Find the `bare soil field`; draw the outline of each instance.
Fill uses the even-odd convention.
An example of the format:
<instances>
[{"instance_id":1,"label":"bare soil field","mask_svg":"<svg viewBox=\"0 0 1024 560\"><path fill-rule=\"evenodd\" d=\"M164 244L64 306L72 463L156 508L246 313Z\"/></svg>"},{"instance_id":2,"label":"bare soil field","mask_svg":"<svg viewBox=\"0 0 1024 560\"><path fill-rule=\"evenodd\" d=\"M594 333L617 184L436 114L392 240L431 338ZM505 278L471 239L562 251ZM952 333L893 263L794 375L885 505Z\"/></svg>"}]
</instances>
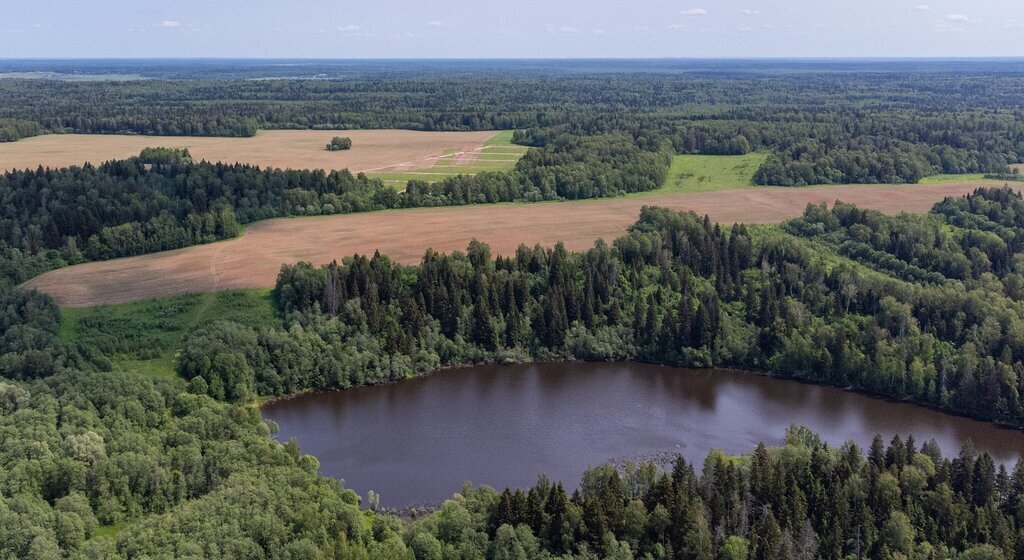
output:
<instances>
[{"instance_id":1,"label":"bare soil field","mask_svg":"<svg viewBox=\"0 0 1024 560\"><path fill-rule=\"evenodd\" d=\"M272 286L282 264L304 260L320 264L357 253L372 254L376 249L403 263L418 263L427 247L446 252L463 249L474 238L491 244L493 254L511 254L520 243L550 245L562 240L571 251L589 248L598 238L610 240L624 233L646 204L681 210L691 210L722 223L772 223L800 215L808 203L819 204L840 200L889 213L929 211L934 203L948 196L963 196L981 185L974 183L959 184L886 186L833 186L809 188L770 188L658 195L642 198L594 200L570 202L430 208L332 216L277 219L254 224L238 239L155 254L79 265L53 271L29 281L26 285L50 294L61 306L78 307L118 303L185 293Z\"/></svg>"},{"instance_id":2,"label":"bare soil field","mask_svg":"<svg viewBox=\"0 0 1024 560\"><path fill-rule=\"evenodd\" d=\"M397 169L406 170L430 168L446 154L475 154L483 150L486 142L499 133L494 131L470 132L428 132L401 130L357 130L341 131L276 130L262 131L250 138L110 135L45 135L8 143L0 143L0 170L35 168L39 166L56 168L137 156L144 147L165 147L188 148L194 159L231 163L240 162L266 167L302 169L348 169L354 172L384 172ZM352 150L329 152L324 147L335 135L352 138ZM467 156L467 163L474 161L475 157Z\"/></svg>"}]
</instances>

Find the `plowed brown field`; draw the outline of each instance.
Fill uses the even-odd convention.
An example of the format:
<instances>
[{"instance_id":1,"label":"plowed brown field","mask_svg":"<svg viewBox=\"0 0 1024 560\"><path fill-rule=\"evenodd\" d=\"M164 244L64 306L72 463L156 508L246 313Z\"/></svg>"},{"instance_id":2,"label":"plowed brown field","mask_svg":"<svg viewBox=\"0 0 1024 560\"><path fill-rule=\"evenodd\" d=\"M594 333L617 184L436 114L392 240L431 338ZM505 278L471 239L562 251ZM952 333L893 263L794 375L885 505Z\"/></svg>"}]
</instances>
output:
<instances>
[{"instance_id":1,"label":"plowed brown field","mask_svg":"<svg viewBox=\"0 0 1024 560\"><path fill-rule=\"evenodd\" d=\"M429 168L445 153L475 152L498 133L493 131L473 132L426 132L402 130L360 130L340 131L277 130L261 132L250 138L110 135L46 135L8 143L0 143L0 170L35 168L39 166L55 168L90 163L97 164L113 159L122 159L138 155L144 147L165 147L188 148L194 159L231 163L240 162L266 167L304 169L348 169L353 172L388 171L394 168L407 170ZM335 135L352 138L352 150L333 152L325 150L325 146Z\"/></svg>"},{"instance_id":2,"label":"plowed brown field","mask_svg":"<svg viewBox=\"0 0 1024 560\"><path fill-rule=\"evenodd\" d=\"M709 214L713 220L726 224L775 222L800 215L808 203L833 203L836 199L889 213L928 211L934 203L947 196L965 195L978 184L945 184L928 186L835 186L808 188L764 188L617 199L513 205L490 205L406 210L319 217L268 220L251 226L241 238L203 246L109 261L88 263L53 271L29 281L26 286L50 293L61 306L79 307L126 302L154 297L222 289L272 286L281 265L301 260L323 263L357 253L372 254L376 249L404 263L417 263L427 248L445 252L462 249L474 238L490 243L494 254L511 254L520 243L549 245L562 240L570 250L588 249L598 238L610 240L622 234L635 220L644 204Z\"/></svg>"}]
</instances>

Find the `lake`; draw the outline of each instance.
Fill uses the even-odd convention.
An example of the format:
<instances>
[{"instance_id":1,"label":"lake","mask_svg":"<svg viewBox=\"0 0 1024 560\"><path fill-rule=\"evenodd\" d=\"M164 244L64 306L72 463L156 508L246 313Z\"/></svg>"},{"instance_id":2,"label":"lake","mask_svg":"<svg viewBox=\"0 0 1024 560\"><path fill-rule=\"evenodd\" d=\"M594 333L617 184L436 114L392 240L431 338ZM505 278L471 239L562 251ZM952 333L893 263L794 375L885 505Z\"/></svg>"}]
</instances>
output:
<instances>
[{"instance_id":1,"label":"lake","mask_svg":"<svg viewBox=\"0 0 1024 560\"><path fill-rule=\"evenodd\" d=\"M574 488L585 468L606 462L661 457L677 453L700 466L711 448L734 454L750 452L760 442L779 444L790 424L805 425L835 446L852 439L865 448L877 432L888 442L894 434L912 434L920 444L934 437L946 456L957 454L965 440L1011 467L1024 447L1024 433L910 404L886 401L838 389L730 370L694 370L628 363L552 363L458 368L389 385L307 394L270 403L261 409L265 418L278 422L280 442L295 436L303 451L319 458L322 474L344 480L346 486L364 495L371 489L380 494L384 507L439 503L460 489L464 480L500 488L531 486L541 472Z\"/></svg>"}]
</instances>

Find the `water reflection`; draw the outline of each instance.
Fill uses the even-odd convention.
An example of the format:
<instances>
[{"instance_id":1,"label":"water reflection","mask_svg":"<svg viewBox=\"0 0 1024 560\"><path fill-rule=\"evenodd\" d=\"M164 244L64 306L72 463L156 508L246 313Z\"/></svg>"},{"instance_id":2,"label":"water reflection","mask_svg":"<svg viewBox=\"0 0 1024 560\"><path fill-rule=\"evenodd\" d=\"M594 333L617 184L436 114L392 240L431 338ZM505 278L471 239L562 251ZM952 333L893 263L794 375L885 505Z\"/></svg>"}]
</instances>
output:
<instances>
[{"instance_id":1,"label":"water reflection","mask_svg":"<svg viewBox=\"0 0 1024 560\"><path fill-rule=\"evenodd\" d=\"M348 485L362 494L373 488L388 506L439 502L458 489L464 480L495 486L529 486L541 471L574 486L585 467L618 458L678 452L699 465L711 447L730 453L748 452L759 442L779 444L789 424L805 424L835 446L851 439L865 447L877 432L889 440L894 433L913 434L919 443L935 438L948 456L956 453L967 438L1001 462L1012 465L1024 446L1024 434L906 404L885 401L830 388L732 371L679 369L632 363L598 364L571 363L476 367L446 371L392 385L306 395L265 406L263 415L279 423L281 440L295 436L305 452L318 456L323 474L345 479Z\"/></svg>"}]
</instances>

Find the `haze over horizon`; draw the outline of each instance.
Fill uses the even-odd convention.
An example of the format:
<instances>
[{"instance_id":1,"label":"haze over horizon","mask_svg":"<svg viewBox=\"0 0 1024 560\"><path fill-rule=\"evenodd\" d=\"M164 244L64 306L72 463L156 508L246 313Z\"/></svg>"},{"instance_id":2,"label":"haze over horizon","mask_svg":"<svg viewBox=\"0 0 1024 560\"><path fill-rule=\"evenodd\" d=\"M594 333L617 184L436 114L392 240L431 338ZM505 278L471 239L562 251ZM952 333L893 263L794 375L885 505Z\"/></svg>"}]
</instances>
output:
<instances>
[{"instance_id":1,"label":"haze over horizon","mask_svg":"<svg viewBox=\"0 0 1024 560\"><path fill-rule=\"evenodd\" d=\"M14 0L5 7L5 18L0 24L0 58L146 58L150 57L299 58L781 58L1024 57L1024 5L1016 0L867 0L839 5L811 0L649 0L639 9L607 0L568 0L557 3L524 0L513 6L492 1L455 0L443 5L402 0L370 5L352 5L324 0L296 0L283 9L279 3L262 0L191 0L169 3L110 0L99 5L69 0Z\"/></svg>"}]
</instances>

